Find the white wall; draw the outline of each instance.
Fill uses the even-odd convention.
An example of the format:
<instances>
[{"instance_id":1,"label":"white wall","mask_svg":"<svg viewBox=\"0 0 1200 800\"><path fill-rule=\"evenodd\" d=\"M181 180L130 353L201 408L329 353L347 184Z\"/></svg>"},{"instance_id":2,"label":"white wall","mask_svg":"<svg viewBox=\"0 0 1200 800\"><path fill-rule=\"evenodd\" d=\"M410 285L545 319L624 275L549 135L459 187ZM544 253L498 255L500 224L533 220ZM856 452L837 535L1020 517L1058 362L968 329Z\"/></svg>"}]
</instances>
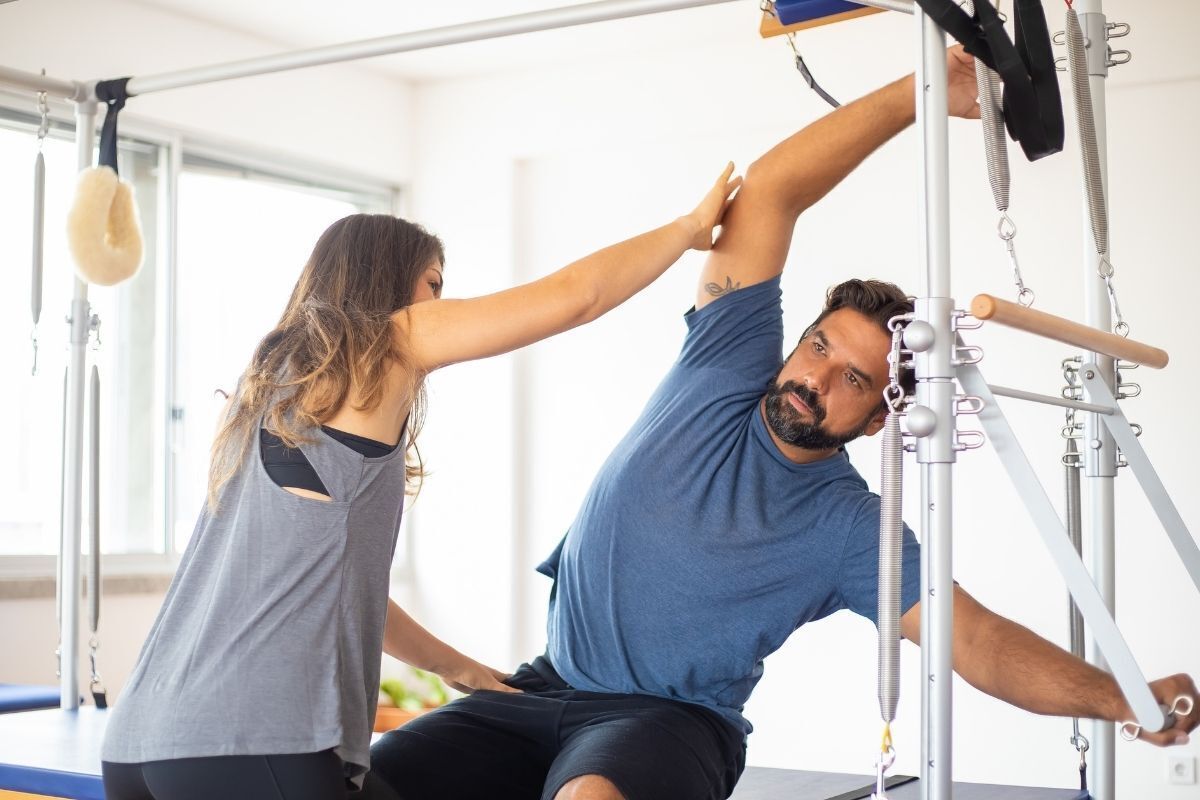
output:
<instances>
[{"instance_id":1,"label":"white wall","mask_svg":"<svg viewBox=\"0 0 1200 800\"><path fill-rule=\"evenodd\" d=\"M130 100L124 113L226 141L248 144L273 154L288 155L397 183L407 180L410 167L411 87L372 71L360 63L328 66L222 82L152 94ZM63 80L91 80L155 74L294 50L266 36L251 35L179 15L133 0L41 0L9 4L0 9L0 64L36 74L44 68L49 76Z\"/></svg>"},{"instance_id":2,"label":"white wall","mask_svg":"<svg viewBox=\"0 0 1200 800\"><path fill-rule=\"evenodd\" d=\"M449 295L471 295L546 272L572 258L685 213L729 157L743 169L764 149L826 111L793 71L785 43L757 39L751 8L737 5L705 12L712 23L688 50L421 85L418 90L413 215L447 239ZM627 427L677 351L699 261L693 254L640 296L598 323L507 359L455 368L433 378L432 412L423 448L434 472L416 509L415 613L464 650L509 666L541 648L548 581L532 572L568 525L597 466ZM1114 73L1109 91L1113 245L1116 285L1134 336L1172 349L1170 369L1136 373L1146 392L1125 407L1145 427L1144 443L1189 523L1200 526L1189 461L1198 437L1182 415L1198 387L1188 325L1198 283L1189 253L1200 159L1188 144L1200 120L1200 73L1182 56L1200 11L1165 2L1111 1L1109 18L1133 23L1134 62ZM746 712L757 727L748 751L751 764L851 771L869 771L878 732L872 625L845 614L805 629L768 662L767 674ZM918 292L915 135L910 131L886 147L800 222L784 284L789 338L795 338L817 310L825 287L852 275L885 278ZM982 601L1058 642L1065 643L1065 591L992 452L965 453L956 472L956 577ZM1118 620L1148 675L1200 671L1200 646L1194 638L1200 602L1131 477L1119 479ZM1017 248L1041 309L1080 319L1081 215L1077 149L1071 141L1065 154L1031 166L1012 147ZM1069 722L1020 713L961 684L956 688L956 776L962 780L1068 786L1078 779ZM956 120L952 126L954 292L962 306L979 290L1011 296L1010 272L996 229L977 126ZM908 70L912 24L902 17L884 15L803 34L799 42L811 68L834 95L847 100ZM986 348L989 379L1054 394L1062 383L1058 362L1069 350L991 327L971 337ZM1061 412L1005 405L1054 500L1060 498ZM1119 787L1125 797L1192 798L1195 787L1167 787L1164 752L1128 744L1119 748ZM918 770L919 653L907 646L898 742L901 772ZM852 455L868 479L876 483L875 441L855 445ZM905 504L914 520L918 486L911 468ZM527 410L514 417L511 388ZM1047 4L1054 25L1060 24L1059 5Z\"/></svg>"}]
</instances>

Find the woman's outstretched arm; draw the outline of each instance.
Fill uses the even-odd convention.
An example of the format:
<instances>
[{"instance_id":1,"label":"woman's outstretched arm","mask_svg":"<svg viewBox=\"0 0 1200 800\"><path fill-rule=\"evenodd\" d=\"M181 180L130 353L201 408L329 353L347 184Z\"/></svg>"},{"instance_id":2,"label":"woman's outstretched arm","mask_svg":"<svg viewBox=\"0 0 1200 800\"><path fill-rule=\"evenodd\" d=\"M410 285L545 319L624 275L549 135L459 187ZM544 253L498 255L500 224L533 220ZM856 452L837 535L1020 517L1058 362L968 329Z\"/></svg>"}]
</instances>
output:
<instances>
[{"instance_id":1,"label":"woman's outstretched arm","mask_svg":"<svg viewBox=\"0 0 1200 800\"><path fill-rule=\"evenodd\" d=\"M589 255L539 280L483 297L463 300L434 300L411 305L394 316L399 335L407 337L407 348L419 368L428 371L444 365L503 354L598 318L649 285L689 249L708 250L712 245L713 228L719 224L729 197L740 184L740 178L732 179L733 165L729 165L695 210L668 224Z\"/></svg>"},{"instance_id":2,"label":"woman's outstretched arm","mask_svg":"<svg viewBox=\"0 0 1200 800\"><path fill-rule=\"evenodd\" d=\"M420 625L389 598L383 645L385 653L417 668L437 674L450 686L460 691L469 693L477 689L511 692L518 691L499 682L507 675L484 665L464 655L436 637Z\"/></svg>"}]
</instances>

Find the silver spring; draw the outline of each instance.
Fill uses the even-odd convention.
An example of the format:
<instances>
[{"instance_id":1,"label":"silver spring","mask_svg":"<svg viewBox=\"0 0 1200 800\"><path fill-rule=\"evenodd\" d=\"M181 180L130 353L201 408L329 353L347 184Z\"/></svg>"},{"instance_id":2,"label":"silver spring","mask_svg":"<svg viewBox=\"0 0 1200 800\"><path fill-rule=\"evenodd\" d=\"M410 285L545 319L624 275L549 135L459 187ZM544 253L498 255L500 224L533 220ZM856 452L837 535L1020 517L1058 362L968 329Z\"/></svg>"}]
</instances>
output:
<instances>
[{"instance_id":1,"label":"silver spring","mask_svg":"<svg viewBox=\"0 0 1200 800\"><path fill-rule=\"evenodd\" d=\"M1107 212L1086 58L1085 39L1078 17L1073 8L1068 8L1066 19L1066 36L1076 116L1079 129L1085 186L1088 202L1091 227L1098 252L1102 255L1107 254L1109 245Z\"/></svg>"},{"instance_id":2,"label":"silver spring","mask_svg":"<svg viewBox=\"0 0 1200 800\"><path fill-rule=\"evenodd\" d=\"M1003 212L1008 211L1009 205L1011 179L1001 102L1000 80L998 74L976 58L976 70L977 88L984 136L989 182L997 210Z\"/></svg>"},{"instance_id":3,"label":"silver spring","mask_svg":"<svg viewBox=\"0 0 1200 800\"><path fill-rule=\"evenodd\" d=\"M878 596L878 695L882 720L889 723L894 720L899 696L900 588L902 540L903 534L901 510L902 476L902 440L898 414L893 412L888 414L883 431L882 454Z\"/></svg>"},{"instance_id":4,"label":"silver spring","mask_svg":"<svg viewBox=\"0 0 1200 800\"><path fill-rule=\"evenodd\" d=\"M999 75L980 60L975 58L977 90L983 129L989 181L997 210L1005 213L1009 208L1010 174L1002 106L1002 98ZM973 0L964 0L964 10L969 14L974 15L975 7ZM991 0L980 0L987 3Z\"/></svg>"}]
</instances>

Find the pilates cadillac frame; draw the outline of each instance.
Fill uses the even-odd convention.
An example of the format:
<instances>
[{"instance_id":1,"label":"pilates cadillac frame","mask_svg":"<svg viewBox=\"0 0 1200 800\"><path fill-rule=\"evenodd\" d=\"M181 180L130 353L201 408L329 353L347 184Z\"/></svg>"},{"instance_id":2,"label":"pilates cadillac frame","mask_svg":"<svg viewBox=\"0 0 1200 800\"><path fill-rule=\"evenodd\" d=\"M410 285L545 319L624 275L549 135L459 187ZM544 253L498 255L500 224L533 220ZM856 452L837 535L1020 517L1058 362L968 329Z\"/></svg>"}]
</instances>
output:
<instances>
[{"instance_id":1,"label":"pilates cadillac frame","mask_svg":"<svg viewBox=\"0 0 1200 800\"><path fill-rule=\"evenodd\" d=\"M918 180L921 216L920 256L924 269L914 320L932 328L932 345L914 355L918 403L933 412L937 425L915 445L922 483L922 795L925 800L951 800L952 501L952 471L958 452L968 447L955 428L961 400L955 381L981 402L980 418L1011 476L1030 501L1030 511L1071 591L1093 630L1088 659L1113 670L1143 726L1151 730L1163 728L1164 718L1111 618L1115 606L1113 480L1117 470L1117 442L1140 480L1199 589L1200 553L1112 398L1116 360L1100 346L1084 355L1084 399L1074 405L1086 413L1085 473L1090 489L1093 563L1091 577L1069 544L1059 521L994 400L994 393L1034 400L1041 396L988 386L978 369L965 359L956 328L965 315L950 296L948 132L944 33L909 0L854 0L861 4L914 14L918 64L916 86L917 118L922 140ZM155 75L133 77L126 86L130 96L229 79L492 38L723 3L731 0L603 0L591 3ZM77 280L69 316L70 355L66 401L63 526L60 551L61 639L61 705L70 711L78 707L78 653L83 425L86 349L92 321L87 284ZM75 102L77 161L80 169L92 165L97 107L94 82L67 82L0 67L0 84L52 94ZM1104 81L1107 71L1102 0L1074 0L1095 47L1088 48L1088 64L1103 164L1104 154ZM1098 257L1091 247L1083 260L1087 323L1092 335L1080 346L1101 342L1111 323L1105 283L1098 275ZM1114 800L1114 725L1097 722L1092 739L1095 798ZM1018 312L1007 323L1030 329L1027 316ZM1085 222L1087 242L1093 237Z\"/></svg>"}]
</instances>

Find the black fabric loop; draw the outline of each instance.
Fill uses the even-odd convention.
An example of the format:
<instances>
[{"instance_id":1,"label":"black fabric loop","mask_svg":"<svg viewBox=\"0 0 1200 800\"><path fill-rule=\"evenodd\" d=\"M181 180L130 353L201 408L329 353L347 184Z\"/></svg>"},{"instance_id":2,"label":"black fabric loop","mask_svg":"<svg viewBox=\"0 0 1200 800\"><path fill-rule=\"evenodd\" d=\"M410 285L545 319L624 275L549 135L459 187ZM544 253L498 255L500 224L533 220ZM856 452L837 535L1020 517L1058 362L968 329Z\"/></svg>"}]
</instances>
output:
<instances>
[{"instance_id":1,"label":"black fabric loop","mask_svg":"<svg viewBox=\"0 0 1200 800\"><path fill-rule=\"evenodd\" d=\"M117 159L118 132L117 127L118 115L128 98L127 87L130 77L98 82L95 88L97 99L105 104L107 109L101 133L99 151L99 165L109 167L119 174Z\"/></svg>"},{"instance_id":2,"label":"black fabric loop","mask_svg":"<svg viewBox=\"0 0 1200 800\"><path fill-rule=\"evenodd\" d=\"M1040 0L1014 0L1014 19L1016 43L1010 38L996 9L989 0L977 0L973 17L967 14L952 0L917 0L924 13L964 46L967 52L998 73L1003 83L1003 115L1010 136L1020 144L1028 160L1034 161L1062 150L1064 139L1063 113L1049 32Z\"/></svg>"}]
</instances>

